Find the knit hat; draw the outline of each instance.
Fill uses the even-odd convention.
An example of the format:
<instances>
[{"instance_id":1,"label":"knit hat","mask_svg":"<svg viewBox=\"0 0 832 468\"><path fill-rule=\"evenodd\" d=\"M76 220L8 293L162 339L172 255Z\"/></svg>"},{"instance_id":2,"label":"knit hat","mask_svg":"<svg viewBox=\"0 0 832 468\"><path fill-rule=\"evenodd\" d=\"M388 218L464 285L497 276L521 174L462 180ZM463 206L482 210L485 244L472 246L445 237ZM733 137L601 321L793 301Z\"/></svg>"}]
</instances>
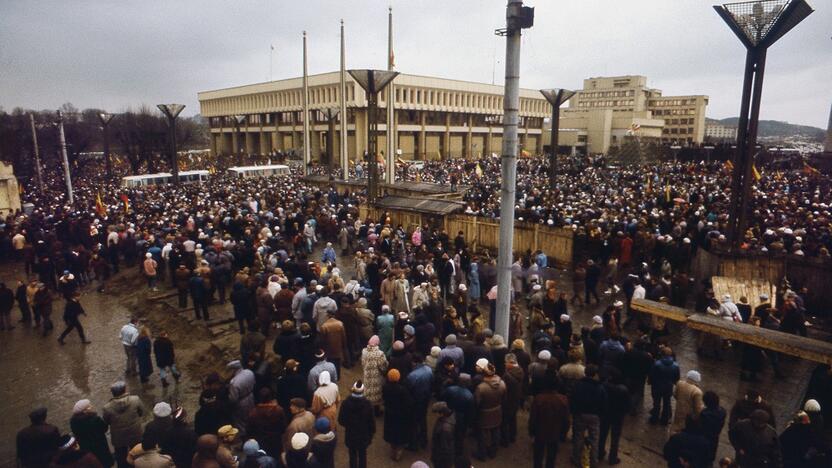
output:
<instances>
[{"instance_id":1,"label":"knit hat","mask_svg":"<svg viewBox=\"0 0 832 468\"><path fill-rule=\"evenodd\" d=\"M524 349L525 345L524 341L521 339L515 339L512 343L511 349Z\"/></svg>"},{"instance_id":2,"label":"knit hat","mask_svg":"<svg viewBox=\"0 0 832 468\"><path fill-rule=\"evenodd\" d=\"M484 358L481 358L476 361L476 367L483 370L487 369L489 363L488 359Z\"/></svg>"},{"instance_id":3,"label":"knit hat","mask_svg":"<svg viewBox=\"0 0 832 468\"><path fill-rule=\"evenodd\" d=\"M455 334L449 334L449 335L445 337L445 344L448 345L455 345L457 342L457 338Z\"/></svg>"},{"instance_id":4,"label":"knit hat","mask_svg":"<svg viewBox=\"0 0 832 468\"><path fill-rule=\"evenodd\" d=\"M769 300L769 296L767 294L763 293L759 295L759 299L762 301L767 301Z\"/></svg>"},{"instance_id":5,"label":"knit hat","mask_svg":"<svg viewBox=\"0 0 832 468\"><path fill-rule=\"evenodd\" d=\"M90 400L88 399L82 399L75 403L74 407L73 408L73 414L77 414L82 413L92 407Z\"/></svg>"},{"instance_id":6,"label":"knit hat","mask_svg":"<svg viewBox=\"0 0 832 468\"><path fill-rule=\"evenodd\" d=\"M424 462L420 461L416 461L409 467L412 468L429 468L429 466Z\"/></svg>"},{"instance_id":7,"label":"knit hat","mask_svg":"<svg viewBox=\"0 0 832 468\"><path fill-rule=\"evenodd\" d=\"M363 394L365 389L365 387L362 381L361 380L357 380L353 385L351 388L351 392L354 394Z\"/></svg>"},{"instance_id":8,"label":"knit hat","mask_svg":"<svg viewBox=\"0 0 832 468\"><path fill-rule=\"evenodd\" d=\"M322 349L318 349L315 354L315 357L318 359L323 359L326 355L325 351Z\"/></svg>"},{"instance_id":9,"label":"knit hat","mask_svg":"<svg viewBox=\"0 0 832 468\"><path fill-rule=\"evenodd\" d=\"M415 335L415 330L413 326L409 324L407 325L405 325L403 329L404 333L411 336Z\"/></svg>"},{"instance_id":10,"label":"knit hat","mask_svg":"<svg viewBox=\"0 0 832 468\"><path fill-rule=\"evenodd\" d=\"M217 435L221 439L233 439L239 432L239 430L231 425L224 425L218 429Z\"/></svg>"},{"instance_id":11,"label":"knit hat","mask_svg":"<svg viewBox=\"0 0 832 468\"><path fill-rule=\"evenodd\" d=\"M696 383L700 383L701 381L701 375L698 371L694 370L689 370L686 375L687 379Z\"/></svg>"},{"instance_id":12,"label":"knit hat","mask_svg":"<svg viewBox=\"0 0 832 468\"><path fill-rule=\"evenodd\" d=\"M306 433L302 432L298 432L292 436L291 441L291 445L292 449L298 451L302 450L307 447L309 441L309 437Z\"/></svg>"},{"instance_id":13,"label":"knit hat","mask_svg":"<svg viewBox=\"0 0 832 468\"><path fill-rule=\"evenodd\" d=\"M430 351L430 355L435 358L438 358L440 354L441 350L442 349L438 346L433 346Z\"/></svg>"},{"instance_id":14,"label":"knit hat","mask_svg":"<svg viewBox=\"0 0 832 468\"><path fill-rule=\"evenodd\" d=\"M155 417L162 418L170 416L172 412L172 408L168 403L164 402L160 402L155 405L153 409L153 413Z\"/></svg>"},{"instance_id":15,"label":"knit hat","mask_svg":"<svg viewBox=\"0 0 832 468\"><path fill-rule=\"evenodd\" d=\"M458 288L459 290L463 292L467 291L467 286L464 284L460 284Z\"/></svg>"},{"instance_id":16,"label":"knit hat","mask_svg":"<svg viewBox=\"0 0 832 468\"><path fill-rule=\"evenodd\" d=\"M622 307L623 307L624 304L623 303L621 300L618 300L613 303L613 306L617 308Z\"/></svg>"},{"instance_id":17,"label":"knit hat","mask_svg":"<svg viewBox=\"0 0 832 468\"><path fill-rule=\"evenodd\" d=\"M288 359L290 360L287 360L284 367L291 370L296 370L299 366L299 362L293 359Z\"/></svg>"},{"instance_id":18,"label":"knit hat","mask_svg":"<svg viewBox=\"0 0 832 468\"><path fill-rule=\"evenodd\" d=\"M537 355L538 361L547 361L551 359L551 352L548 350L543 349Z\"/></svg>"},{"instance_id":19,"label":"knit hat","mask_svg":"<svg viewBox=\"0 0 832 468\"><path fill-rule=\"evenodd\" d=\"M821 407L819 403L819 402L814 399L811 399L806 401L804 405L804 410L808 413L815 412L819 412L821 411Z\"/></svg>"},{"instance_id":20,"label":"knit hat","mask_svg":"<svg viewBox=\"0 0 832 468\"><path fill-rule=\"evenodd\" d=\"M243 447L243 451L246 456L254 456L260 451L260 447L258 442L254 439L249 439L244 443Z\"/></svg>"},{"instance_id":21,"label":"knit hat","mask_svg":"<svg viewBox=\"0 0 832 468\"><path fill-rule=\"evenodd\" d=\"M597 315L596 315L592 317L592 321L596 324L600 324L599 325L603 324L603 320L601 316Z\"/></svg>"},{"instance_id":22,"label":"knit hat","mask_svg":"<svg viewBox=\"0 0 832 468\"><path fill-rule=\"evenodd\" d=\"M240 361L241 360L234 360L230 362L225 366L229 369L242 369L242 365Z\"/></svg>"},{"instance_id":23,"label":"knit hat","mask_svg":"<svg viewBox=\"0 0 832 468\"><path fill-rule=\"evenodd\" d=\"M542 289L542 286L540 284L535 284L532 288L534 291L538 291Z\"/></svg>"},{"instance_id":24,"label":"knit hat","mask_svg":"<svg viewBox=\"0 0 832 468\"><path fill-rule=\"evenodd\" d=\"M147 258L151 258L152 256L152 254L148 252L149 253L146 253L145 257ZM66 275L69 272L65 272Z\"/></svg>"},{"instance_id":25,"label":"knit hat","mask_svg":"<svg viewBox=\"0 0 832 468\"><path fill-rule=\"evenodd\" d=\"M373 335L368 341L368 346L378 346L380 342L380 340L378 336L377 335Z\"/></svg>"},{"instance_id":26,"label":"knit hat","mask_svg":"<svg viewBox=\"0 0 832 468\"><path fill-rule=\"evenodd\" d=\"M567 322L570 320L570 316L567 314L561 314L560 317L560 321L563 322Z\"/></svg>"},{"instance_id":27,"label":"knit hat","mask_svg":"<svg viewBox=\"0 0 832 468\"><path fill-rule=\"evenodd\" d=\"M393 350L395 351L399 351L404 350L404 344L402 341L398 340L393 343Z\"/></svg>"},{"instance_id":28,"label":"knit hat","mask_svg":"<svg viewBox=\"0 0 832 468\"><path fill-rule=\"evenodd\" d=\"M393 368L394 369L390 369L387 373L387 377L388 381L393 382L398 382L400 380L401 376L400 372L397 369Z\"/></svg>"},{"instance_id":29,"label":"knit hat","mask_svg":"<svg viewBox=\"0 0 832 468\"><path fill-rule=\"evenodd\" d=\"M323 416L316 419L314 426L316 431L320 434L324 434L330 431L330 422L328 418Z\"/></svg>"}]
</instances>

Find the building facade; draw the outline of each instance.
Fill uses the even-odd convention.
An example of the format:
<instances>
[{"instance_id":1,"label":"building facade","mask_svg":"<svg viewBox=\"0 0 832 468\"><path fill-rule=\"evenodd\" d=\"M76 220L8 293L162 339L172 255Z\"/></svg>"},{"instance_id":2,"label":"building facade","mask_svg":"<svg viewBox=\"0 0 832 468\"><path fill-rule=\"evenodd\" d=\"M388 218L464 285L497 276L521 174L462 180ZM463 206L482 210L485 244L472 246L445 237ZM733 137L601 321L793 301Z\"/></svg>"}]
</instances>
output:
<instances>
[{"instance_id":1,"label":"building facade","mask_svg":"<svg viewBox=\"0 0 832 468\"><path fill-rule=\"evenodd\" d=\"M610 147L620 145L626 137L666 144L690 145L703 143L705 134L705 114L709 97L701 95L679 96L663 96L662 91L647 87L647 78L639 75L597 77L585 79L582 88L570 99L568 107L560 109L559 145L577 147L579 152L594 153L607 153Z\"/></svg>"},{"instance_id":2,"label":"building facade","mask_svg":"<svg viewBox=\"0 0 832 468\"><path fill-rule=\"evenodd\" d=\"M18 183L13 171L12 165L0 161L0 214L4 216L12 214L21 209L21 203Z\"/></svg>"},{"instance_id":3,"label":"building facade","mask_svg":"<svg viewBox=\"0 0 832 468\"><path fill-rule=\"evenodd\" d=\"M737 135L737 127L733 127L719 124L708 124L706 127L706 140L714 142L729 142L736 141Z\"/></svg>"},{"instance_id":4,"label":"building facade","mask_svg":"<svg viewBox=\"0 0 832 468\"><path fill-rule=\"evenodd\" d=\"M502 145L503 86L405 74L400 74L395 80L395 118L393 123L398 157L408 159L478 158L485 154L500 153ZM302 153L303 139L302 77L198 93L201 114L208 119L211 135L211 151L217 155L248 154L268 154L273 151ZM333 131L333 148L336 159L340 157L340 120L331 128L325 114L327 110L339 107L339 72L308 76L312 160L320 160L327 151L328 132ZM544 118L551 114L551 107L537 90L522 89L520 107L521 125L519 131L521 146L526 154L533 155L542 153L542 133ZM368 118L366 96L361 87L348 74L346 92L348 143L348 157L353 160L366 151ZM386 113L382 109L378 113L378 149L386 148ZM379 108L387 109L386 92L379 95Z\"/></svg>"}]
</instances>

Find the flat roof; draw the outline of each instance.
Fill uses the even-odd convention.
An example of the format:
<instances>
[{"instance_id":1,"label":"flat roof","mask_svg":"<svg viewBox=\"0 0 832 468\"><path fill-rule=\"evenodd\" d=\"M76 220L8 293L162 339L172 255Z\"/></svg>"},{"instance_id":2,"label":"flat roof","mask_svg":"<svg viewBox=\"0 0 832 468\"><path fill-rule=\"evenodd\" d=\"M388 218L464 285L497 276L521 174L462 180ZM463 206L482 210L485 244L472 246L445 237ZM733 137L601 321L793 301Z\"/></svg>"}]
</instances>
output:
<instances>
[{"instance_id":1,"label":"flat roof","mask_svg":"<svg viewBox=\"0 0 832 468\"><path fill-rule=\"evenodd\" d=\"M285 165L281 165L264 165L242 166L237 166L229 167L228 170L239 171L261 170L264 169L289 169L289 166Z\"/></svg>"},{"instance_id":2,"label":"flat roof","mask_svg":"<svg viewBox=\"0 0 832 468\"><path fill-rule=\"evenodd\" d=\"M462 202L442 200L418 198L395 196L385 196L375 202L375 206L379 208L414 212L438 215L446 215L465 210L466 205Z\"/></svg>"}]
</instances>

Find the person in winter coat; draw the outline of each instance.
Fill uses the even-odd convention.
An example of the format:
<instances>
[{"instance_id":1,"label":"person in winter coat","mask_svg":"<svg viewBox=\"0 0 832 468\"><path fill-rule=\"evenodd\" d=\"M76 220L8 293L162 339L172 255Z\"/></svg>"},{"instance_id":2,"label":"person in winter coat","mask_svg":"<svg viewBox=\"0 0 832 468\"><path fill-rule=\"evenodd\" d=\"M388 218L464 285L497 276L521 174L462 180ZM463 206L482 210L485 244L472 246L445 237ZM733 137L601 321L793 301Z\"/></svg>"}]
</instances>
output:
<instances>
[{"instance_id":1,"label":"person in winter coat","mask_svg":"<svg viewBox=\"0 0 832 468\"><path fill-rule=\"evenodd\" d=\"M70 420L70 428L81 449L92 453L103 467L111 467L114 462L107 438L107 424L95 411L89 400L86 399L76 402L73 408L73 414Z\"/></svg>"},{"instance_id":2,"label":"person in winter coat","mask_svg":"<svg viewBox=\"0 0 832 468\"><path fill-rule=\"evenodd\" d=\"M570 420L569 403L567 397L557 391L556 379L548 374L540 384L540 392L535 396L530 408L528 426L529 434L533 441L533 468L544 468L544 455L545 455L545 468L554 468L558 451L559 440L568 433Z\"/></svg>"},{"instance_id":3,"label":"person in winter coat","mask_svg":"<svg viewBox=\"0 0 832 468\"><path fill-rule=\"evenodd\" d=\"M232 288L230 299L233 306L235 320L238 322L239 332L241 335L245 334L246 329L245 324L252 321L253 315L250 308L252 303L251 293L250 289L240 282L235 282Z\"/></svg>"},{"instance_id":4,"label":"person in winter coat","mask_svg":"<svg viewBox=\"0 0 832 468\"><path fill-rule=\"evenodd\" d=\"M189 281L189 290L194 306L194 311L197 319L209 320L208 304L209 302L209 289L207 286L205 278L197 271L194 271Z\"/></svg>"},{"instance_id":5,"label":"person in winter coat","mask_svg":"<svg viewBox=\"0 0 832 468\"><path fill-rule=\"evenodd\" d=\"M468 295L472 304L478 304L481 297L481 288L479 274L479 265L478 260L475 256L470 265L470 269L468 273Z\"/></svg>"},{"instance_id":6,"label":"person in winter coat","mask_svg":"<svg viewBox=\"0 0 832 468\"><path fill-rule=\"evenodd\" d=\"M610 435L609 465L615 465L621 462L618 457L619 443L623 426L624 418L630 410L630 395L619 370L613 367L609 372L607 380L604 384L604 388L607 394L608 402L607 411L601 415L601 421L599 441L599 460L604 460L606 453L606 444L607 436Z\"/></svg>"},{"instance_id":7,"label":"person in winter coat","mask_svg":"<svg viewBox=\"0 0 832 468\"><path fill-rule=\"evenodd\" d=\"M782 460L780 443L776 432L773 427L768 424L769 414L759 409L753 411L750 418L738 421L729 431L729 439L736 452L736 460L739 466L744 467L773 466L771 467L781 466Z\"/></svg>"},{"instance_id":8,"label":"person in winter coat","mask_svg":"<svg viewBox=\"0 0 832 468\"><path fill-rule=\"evenodd\" d=\"M283 437L287 424L286 415L275 399L272 390L265 386L258 391L259 403L249 411L247 422L247 436L256 440L262 449L270 456L278 459L283 451Z\"/></svg>"},{"instance_id":9,"label":"person in winter coat","mask_svg":"<svg viewBox=\"0 0 832 468\"><path fill-rule=\"evenodd\" d=\"M310 450L314 458L315 462L314 466L322 468L334 468L334 454L337 444L337 440L334 428L327 417L318 417L315 422L315 435L312 439L310 446Z\"/></svg>"},{"instance_id":10,"label":"person in winter coat","mask_svg":"<svg viewBox=\"0 0 832 468\"><path fill-rule=\"evenodd\" d=\"M273 350L275 354L279 356L284 363L291 359L297 361L301 360L301 336L296 329L295 324L292 320L284 320L281 324L281 329L273 345Z\"/></svg>"},{"instance_id":11,"label":"person in winter coat","mask_svg":"<svg viewBox=\"0 0 832 468\"><path fill-rule=\"evenodd\" d=\"M390 369L387 373L387 382L383 385L382 394L384 405L384 440L391 445L391 460L396 461L401 460L403 448L411 439L411 428L413 416L413 400L408 389L401 381L401 375L397 369Z\"/></svg>"},{"instance_id":12,"label":"person in winter coat","mask_svg":"<svg viewBox=\"0 0 832 468\"><path fill-rule=\"evenodd\" d=\"M141 443L130 450L127 459L129 464L136 468L175 468L175 464L170 456L161 453L155 436L145 435Z\"/></svg>"},{"instance_id":13,"label":"person in winter coat","mask_svg":"<svg viewBox=\"0 0 832 468\"><path fill-rule=\"evenodd\" d=\"M523 406L525 399L525 374L522 368L518 365L516 357L512 352L503 357L505 370L502 377L506 387L506 396L503 406L502 425L500 433L502 445L505 446L515 442L517 433L517 412Z\"/></svg>"},{"instance_id":14,"label":"person in winter coat","mask_svg":"<svg viewBox=\"0 0 832 468\"><path fill-rule=\"evenodd\" d=\"M77 441L73 436L67 434L59 437L58 443L60 447L48 466L51 468L99 468L102 466L91 452L81 449Z\"/></svg>"},{"instance_id":15,"label":"person in winter coat","mask_svg":"<svg viewBox=\"0 0 832 468\"><path fill-rule=\"evenodd\" d=\"M46 423L47 409L42 407L32 411L29 415L31 424L18 432L16 439L17 460L22 468L46 468L60 446L60 434L56 426Z\"/></svg>"},{"instance_id":16,"label":"person in winter coat","mask_svg":"<svg viewBox=\"0 0 832 468\"><path fill-rule=\"evenodd\" d=\"M378 335L380 340L379 347L388 357L392 350L394 331L395 319L389 306L383 305L381 309L381 314L376 319L376 326L378 331Z\"/></svg>"},{"instance_id":17,"label":"person in winter coat","mask_svg":"<svg viewBox=\"0 0 832 468\"><path fill-rule=\"evenodd\" d=\"M177 468L187 468L191 466L192 459L196 448L197 439L197 435L195 431L188 422L186 413L183 407L174 408L172 415L173 423L166 435L160 442L161 451L171 457Z\"/></svg>"},{"instance_id":18,"label":"person in winter coat","mask_svg":"<svg viewBox=\"0 0 832 468\"><path fill-rule=\"evenodd\" d=\"M295 398L307 398L307 382L306 377L300 373L300 364L297 360L289 359L284 362L284 372L277 382L277 395L279 405L283 408L289 408L290 401Z\"/></svg>"},{"instance_id":19,"label":"person in winter coat","mask_svg":"<svg viewBox=\"0 0 832 468\"><path fill-rule=\"evenodd\" d=\"M316 418L325 417L331 421L336 421L337 417L338 409L340 405L340 397L337 384L332 382L329 371L322 371L318 378L318 388L314 391L310 411L314 414Z\"/></svg>"},{"instance_id":20,"label":"person in winter coat","mask_svg":"<svg viewBox=\"0 0 832 468\"><path fill-rule=\"evenodd\" d=\"M379 348L380 338L374 335L369 339L367 347L362 351L361 362L363 373L363 398L370 403L374 410L375 414L380 414L382 405L382 388L384 384L388 366L388 362L384 354Z\"/></svg>"},{"instance_id":21,"label":"person in winter coat","mask_svg":"<svg viewBox=\"0 0 832 468\"><path fill-rule=\"evenodd\" d=\"M232 407L232 414L235 427L246 429L245 421L251 409L255 407L255 400L254 395L256 379L253 372L249 369L244 369L240 361L236 360L229 363L227 367L233 375L228 386L228 399Z\"/></svg>"},{"instance_id":22,"label":"person in winter coat","mask_svg":"<svg viewBox=\"0 0 832 468\"><path fill-rule=\"evenodd\" d=\"M173 375L175 381L178 382L181 374L176 367L175 358L174 346L168 334L165 330L161 330L159 336L153 343L153 350L155 357L157 367L159 370L160 377L163 387L167 387L169 384L167 380L167 373Z\"/></svg>"},{"instance_id":23,"label":"person in winter coat","mask_svg":"<svg viewBox=\"0 0 832 468\"><path fill-rule=\"evenodd\" d=\"M456 454L454 445L455 437L455 420L453 412L445 402L440 401L433 404L431 410L439 416L434 424L431 440L431 462L435 468L453 468Z\"/></svg>"},{"instance_id":24,"label":"person in winter coat","mask_svg":"<svg viewBox=\"0 0 832 468\"><path fill-rule=\"evenodd\" d=\"M702 433L708 441L710 445L707 460L712 464L715 459L721 433L726 420L726 410L720 406L719 396L714 391L706 391L703 396L704 407L699 416L699 422Z\"/></svg>"},{"instance_id":25,"label":"person in winter coat","mask_svg":"<svg viewBox=\"0 0 832 468\"><path fill-rule=\"evenodd\" d=\"M362 342L367 342L373 335L375 326L376 316L368 307L366 298L362 297L356 301L355 309L357 324L359 331L359 337Z\"/></svg>"},{"instance_id":26,"label":"person in winter coat","mask_svg":"<svg viewBox=\"0 0 832 468\"><path fill-rule=\"evenodd\" d=\"M116 462L120 468L128 466L126 462L127 453L131 448L140 442L142 435L142 418L144 414L144 407L138 396L127 394L125 382L117 382L111 386L112 399L102 408L102 417L109 427L111 442L114 448Z\"/></svg>"},{"instance_id":27,"label":"person in winter coat","mask_svg":"<svg viewBox=\"0 0 832 468\"><path fill-rule=\"evenodd\" d=\"M257 288L255 293L256 313L257 322L260 326L260 330L263 335L268 337L274 317L274 300L269 291L266 283L264 282L261 286Z\"/></svg>"},{"instance_id":28,"label":"person in winter coat","mask_svg":"<svg viewBox=\"0 0 832 468\"><path fill-rule=\"evenodd\" d=\"M711 450L711 445L707 439L702 433L699 422L689 417L686 421L686 425L682 431L671 436L663 447L663 454L669 468L688 468L709 467L711 466L706 459Z\"/></svg>"},{"instance_id":29,"label":"person in winter coat","mask_svg":"<svg viewBox=\"0 0 832 468\"><path fill-rule=\"evenodd\" d=\"M422 355L418 353L412 354L413 365L412 369L405 378L407 386L413 398L414 407L413 412L412 438L410 444L411 450L417 450L426 448L428 440L427 412L432 392L432 385L433 373L429 366L425 363Z\"/></svg>"},{"instance_id":30,"label":"person in winter coat","mask_svg":"<svg viewBox=\"0 0 832 468\"><path fill-rule=\"evenodd\" d=\"M153 366L151 356L152 348L151 333L148 327L144 326L140 330L138 338L136 342L136 355L138 364L140 381L144 384L148 383L150 375L153 373Z\"/></svg>"},{"instance_id":31,"label":"person in winter coat","mask_svg":"<svg viewBox=\"0 0 832 468\"><path fill-rule=\"evenodd\" d=\"M15 293L2 282L0 282L0 330L11 330L15 328L12 324L11 319L11 312L13 308L15 297Z\"/></svg>"},{"instance_id":32,"label":"person in winter coat","mask_svg":"<svg viewBox=\"0 0 832 468\"><path fill-rule=\"evenodd\" d=\"M500 438L500 427L502 423L502 407L506 394L506 385L496 373L494 366L486 359L480 358L476 363L477 371L483 375L482 381L476 388L474 394L478 412L477 425L477 448L474 457L482 461L487 457L495 458Z\"/></svg>"},{"instance_id":33,"label":"person in winter coat","mask_svg":"<svg viewBox=\"0 0 832 468\"><path fill-rule=\"evenodd\" d=\"M585 369L585 377L576 383L569 400L572 417L573 448L572 459L573 463L580 466L581 456L586 440L585 431L588 435L591 448L590 453L590 466L594 468L597 464L599 452L600 417L608 411L608 396L605 388L598 380L598 368L594 365L588 365Z\"/></svg>"},{"instance_id":34,"label":"person in winter coat","mask_svg":"<svg viewBox=\"0 0 832 468\"><path fill-rule=\"evenodd\" d=\"M670 421L671 415L670 399L673 391L674 385L680 380L680 372L678 364L674 361L672 351L668 346L662 349L662 357L654 363L648 376L648 382L651 386L651 394L653 401L653 406L650 413L650 424L657 424L660 420L662 424L666 424Z\"/></svg>"},{"instance_id":35,"label":"person in winter coat","mask_svg":"<svg viewBox=\"0 0 832 468\"><path fill-rule=\"evenodd\" d=\"M219 441L216 435L212 434L203 434L197 440L196 451L192 459L192 468L220 468L220 464L217 460L217 451L219 447Z\"/></svg>"},{"instance_id":36,"label":"person in winter coat","mask_svg":"<svg viewBox=\"0 0 832 468\"><path fill-rule=\"evenodd\" d=\"M46 336L54 327L51 319L53 299L51 294L43 282L38 282L32 301L34 314L36 323L40 323L42 320L42 336Z\"/></svg>"},{"instance_id":37,"label":"person in winter coat","mask_svg":"<svg viewBox=\"0 0 832 468\"><path fill-rule=\"evenodd\" d=\"M83 328L80 321L80 316L86 314L79 301L80 297L80 292L74 291L66 303L63 318L66 325L65 329L58 338L58 342L63 345L65 339L73 329L77 329L79 335L83 344L88 344L91 342L86 339Z\"/></svg>"},{"instance_id":38,"label":"person in winter coat","mask_svg":"<svg viewBox=\"0 0 832 468\"><path fill-rule=\"evenodd\" d=\"M367 468L367 448L371 444L376 429L373 406L366 396L366 386L359 380L351 387L351 395L342 403L337 422L344 427L344 440L349 452L349 468Z\"/></svg>"},{"instance_id":39,"label":"person in winter coat","mask_svg":"<svg viewBox=\"0 0 832 468\"><path fill-rule=\"evenodd\" d=\"M189 281L192 275L192 273L183 262L174 272L174 281L177 291L179 309L183 309L187 307L187 303L189 291Z\"/></svg>"},{"instance_id":40,"label":"person in winter coat","mask_svg":"<svg viewBox=\"0 0 832 468\"><path fill-rule=\"evenodd\" d=\"M679 432L684 426L684 422L688 416L698 419L701 412L704 407L702 390L698 386L701 381L701 376L699 372L694 370L688 371L684 380L677 383L673 393L676 400L676 407L671 432Z\"/></svg>"}]
</instances>

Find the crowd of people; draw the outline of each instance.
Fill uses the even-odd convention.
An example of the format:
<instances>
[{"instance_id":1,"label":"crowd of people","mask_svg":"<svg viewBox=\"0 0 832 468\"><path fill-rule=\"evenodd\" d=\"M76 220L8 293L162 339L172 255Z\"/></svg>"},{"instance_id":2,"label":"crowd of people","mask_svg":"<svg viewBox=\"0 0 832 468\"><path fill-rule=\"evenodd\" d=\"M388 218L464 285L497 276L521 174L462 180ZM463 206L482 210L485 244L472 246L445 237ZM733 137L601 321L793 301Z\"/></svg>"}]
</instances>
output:
<instances>
[{"instance_id":1,"label":"crowd of people","mask_svg":"<svg viewBox=\"0 0 832 468\"><path fill-rule=\"evenodd\" d=\"M534 222L571 227L588 244L588 258L576 265L570 289L554 281L545 252L525 252L512 267L512 306L508 336L495 333L496 274L489 253L470 250L466 237L431 226L395 226L387 219L359 219L360 194L314 189L293 176L240 180L218 175L201 184L123 189L92 176L76 179L76 206L66 206L57 183L43 193L26 192L35 211L6 218L3 228L6 250L34 280L21 280L15 292L0 287L5 328L16 300L24 323L49 335L54 297L65 298L63 342L74 329L85 343L79 292L106 291L112 274L135 270L150 292L166 285L177 291L179 308L192 304L195 318L209 321L211 310L230 301L241 337L239 355L223 372L200 376L203 387L192 423L181 406L160 400L149 412L129 389L139 390L152 377L154 356L163 386L179 378L172 337L161 331L154 340L150 328L134 317L118 334L126 357L125 380L115 383L99 414L88 399L76 402L68 436L46 422L46 409L36 409L17 439L18 459L24 467L60 466L333 467L337 445L346 444L350 467L367 467L367 448L374 443L388 443L390 464L402 460L404 450L430 454L412 466L464 467L496 457L501 449L518 450L518 432L527 431L533 443L534 466L554 467L561 444L571 432L571 464L596 467L601 459L616 465L625 417L639 412L648 386L652 402L648 422L671 426L664 452L669 467L705 467L716 462L718 441L726 423L735 458L718 461L725 466L825 466L831 456L824 434L824 413L832 407L829 395L811 400L779 434L772 409L760 394L751 391L726 414L717 394L702 384L719 378L678 366L663 323L638 316L628 308L631 298L647 298L684 306L694 299L688 265L693 249L723 240L727 178L718 168L662 165L640 169L581 166L562 173L556 191L546 188L545 167L536 161L520 161L517 217ZM828 183L804 175L786 174L761 184L746 248L822 257L829 256ZM496 160L426 165L422 181L448 173L467 188L468 213L496 217L499 181L485 174L499 173ZM708 288L696 298L696 308L732 320L798 326L803 312L801 292L790 292L777 308L764 308L744 316L729 296L716 305ZM743 356L743 376L753 378L766 357L751 348ZM572 325L576 314L588 311L592 300L610 304L586 326ZM529 408L528 427L518 427L518 411ZM704 351L722 349L707 340L701 344ZM428 427L428 412L435 413L433 428Z\"/></svg>"}]
</instances>

